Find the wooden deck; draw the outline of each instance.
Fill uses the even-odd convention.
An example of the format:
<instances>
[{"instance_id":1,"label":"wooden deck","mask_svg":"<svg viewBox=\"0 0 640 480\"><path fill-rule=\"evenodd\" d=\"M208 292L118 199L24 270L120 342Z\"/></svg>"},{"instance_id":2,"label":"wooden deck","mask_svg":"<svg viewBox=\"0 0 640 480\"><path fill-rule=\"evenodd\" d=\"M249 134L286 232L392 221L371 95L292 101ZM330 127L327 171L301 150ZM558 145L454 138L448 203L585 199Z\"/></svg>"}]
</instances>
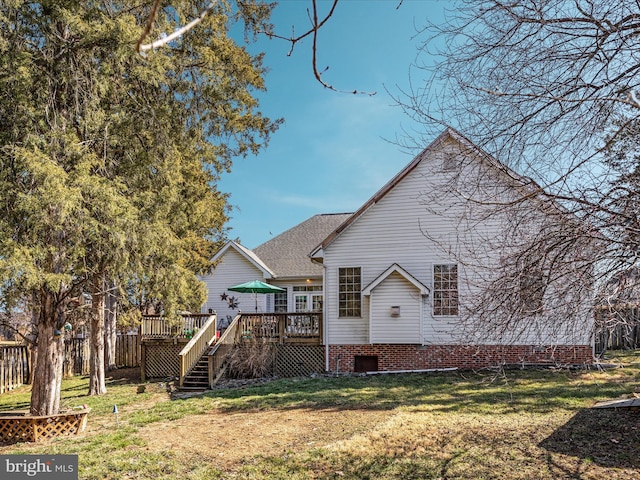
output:
<instances>
[{"instance_id":1,"label":"wooden deck","mask_svg":"<svg viewBox=\"0 0 640 480\"><path fill-rule=\"evenodd\" d=\"M187 343L203 326L211 316L210 314L184 314L180 320L174 322L170 322L164 317L160 315L144 315L142 319L140 331L142 341L147 341L153 339L179 339Z\"/></svg>"},{"instance_id":2,"label":"wooden deck","mask_svg":"<svg viewBox=\"0 0 640 480\"><path fill-rule=\"evenodd\" d=\"M277 343L300 344L322 344L322 314L318 312L308 312L302 313L296 312L294 313L266 313L250 314L240 313L234 341L239 342L243 340L254 339ZM171 323L161 316L144 316L141 325L141 338L143 342L158 340L168 340L186 343L201 330L211 315L207 314L191 314L182 316L182 323Z\"/></svg>"},{"instance_id":3,"label":"wooden deck","mask_svg":"<svg viewBox=\"0 0 640 480\"><path fill-rule=\"evenodd\" d=\"M313 344L318 345L322 344L322 313L307 312L309 313L276 313L254 314L241 314L237 334L240 340L257 339L265 341L283 344Z\"/></svg>"},{"instance_id":4,"label":"wooden deck","mask_svg":"<svg viewBox=\"0 0 640 480\"><path fill-rule=\"evenodd\" d=\"M239 314L224 332L217 331L215 314L184 315L179 322L170 322L160 316L143 316L141 328L141 378L179 378L181 387L192 380L195 370L201 368L202 359L208 357L209 385L214 384L223 373L226 356L234 346L246 342L256 341L270 343L279 348L287 349L289 355L308 355L309 348L316 350L321 347L323 335L322 314L314 312L296 313L285 313ZM293 348L300 352L289 351Z\"/></svg>"}]
</instances>

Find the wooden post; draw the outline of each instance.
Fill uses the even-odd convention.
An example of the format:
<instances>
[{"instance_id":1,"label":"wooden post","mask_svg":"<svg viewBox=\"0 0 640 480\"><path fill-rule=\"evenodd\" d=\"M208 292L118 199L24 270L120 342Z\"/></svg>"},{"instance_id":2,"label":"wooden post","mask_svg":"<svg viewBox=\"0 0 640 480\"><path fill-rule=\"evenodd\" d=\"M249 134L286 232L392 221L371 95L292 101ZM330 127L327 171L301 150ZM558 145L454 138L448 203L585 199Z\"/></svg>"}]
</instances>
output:
<instances>
[{"instance_id":1,"label":"wooden post","mask_svg":"<svg viewBox=\"0 0 640 480\"><path fill-rule=\"evenodd\" d=\"M284 337L285 331L287 314L280 314L278 317L278 323L279 339L279 343L282 344L284 343Z\"/></svg>"},{"instance_id":2,"label":"wooden post","mask_svg":"<svg viewBox=\"0 0 640 480\"><path fill-rule=\"evenodd\" d=\"M146 366L146 346L144 342L141 342L140 349L141 347L141 357L140 361L141 377L141 382L145 382L146 378L145 372Z\"/></svg>"},{"instance_id":3,"label":"wooden post","mask_svg":"<svg viewBox=\"0 0 640 480\"><path fill-rule=\"evenodd\" d=\"M4 356L0 359L0 394L4 393L5 391L5 378L6 362L5 357L6 359L6 355L2 355Z\"/></svg>"}]
</instances>

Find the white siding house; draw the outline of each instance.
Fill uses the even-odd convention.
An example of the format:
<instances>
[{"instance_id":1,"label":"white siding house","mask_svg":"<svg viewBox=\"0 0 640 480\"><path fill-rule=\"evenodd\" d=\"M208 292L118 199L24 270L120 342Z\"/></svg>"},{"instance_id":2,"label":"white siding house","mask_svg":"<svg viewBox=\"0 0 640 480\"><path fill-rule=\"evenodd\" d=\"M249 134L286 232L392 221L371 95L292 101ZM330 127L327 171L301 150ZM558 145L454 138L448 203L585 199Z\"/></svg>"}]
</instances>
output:
<instances>
[{"instance_id":1,"label":"white siding house","mask_svg":"<svg viewBox=\"0 0 640 480\"><path fill-rule=\"evenodd\" d=\"M326 214L315 216L288 230L252 250L234 241L230 241L212 257L213 268L211 273L200 277L208 289L208 298L202 308L203 313L215 311L222 327L240 312L254 313L256 309L260 313L279 311L294 312L320 311L323 305L323 267L311 262L308 255L313 247L347 218L351 214ZM240 293L229 291L229 287L257 279L272 284L286 290L281 295Z\"/></svg>"},{"instance_id":2,"label":"white siding house","mask_svg":"<svg viewBox=\"0 0 640 480\"><path fill-rule=\"evenodd\" d=\"M473 367L488 363L590 362L592 357L591 337L592 319L588 295L578 294L574 300L584 302L579 321L571 318L571 328L562 328L562 324L540 316L522 319L517 338L496 334L496 329L484 331L476 324L472 337L469 333L471 300L482 293L486 279L490 278L509 247L503 243L509 221L517 215L526 215L529 223L518 232L535 231L548 215L537 201L518 203L519 213L511 209L496 213L496 204L505 205L526 193L526 182L482 152L450 128L419 155L314 250L310 256L325 267L325 340L328 370L355 369L360 357L375 357L379 370L418 369L452 366ZM584 285L584 292L590 292L590 285ZM551 284L545 291L554 292Z\"/></svg>"},{"instance_id":3,"label":"white siding house","mask_svg":"<svg viewBox=\"0 0 640 480\"><path fill-rule=\"evenodd\" d=\"M219 324L223 327L227 325L238 312L242 310L248 311L255 310L255 302L258 301L258 311L265 311L266 307L267 295L256 296L246 293L231 292L227 288L255 279L269 279L273 277L273 273L254 253L237 243L230 241L213 257L212 261L215 266L216 275L206 275L201 278L208 290L208 297L202 309L203 313L216 312Z\"/></svg>"},{"instance_id":4,"label":"white siding house","mask_svg":"<svg viewBox=\"0 0 640 480\"><path fill-rule=\"evenodd\" d=\"M497 275L511 249L542 227L551 210L559 209L535 198L528 202L519 202L520 210L496 211L496 205L505 205L528 194L531 183L512 172L449 128L353 214L317 215L251 251L232 241L215 256L213 274L203 279L210 291L206 307L222 312L229 307L218 299L228 286L259 278L286 289L286 298L260 297L260 311L273 311L277 302L289 311L322 309L327 371L380 370L413 370L450 367L479 368L500 363L591 363L592 357L591 335L593 326L590 275L586 275L579 291L569 292L550 281L543 290L545 297L524 299L523 305L533 308L543 303L555 307L524 314L520 323L525 325L517 336L508 337L474 320L472 299L478 298ZM579 305L573 318L566 324L557 306L565 303ZM516 231L506 227L519 221ZM525 269L524 280L534 276Z\"/></svg>"},{"instance_id":5,"label":"white siding house","mask_svg":"<svg viewBox=\"0 0 640 480\"><path fill-rule=\"evenodd\" d=\"M423 331L422 320L425 316L423 311L425 304L424 299L428 296L429 290L412 276L398 265L394 264L362 291L363 295L370 298L369 307L369 327L371 343L387 344L392 343L414 343L423 339Z\"/></svg>"}]
</instances>

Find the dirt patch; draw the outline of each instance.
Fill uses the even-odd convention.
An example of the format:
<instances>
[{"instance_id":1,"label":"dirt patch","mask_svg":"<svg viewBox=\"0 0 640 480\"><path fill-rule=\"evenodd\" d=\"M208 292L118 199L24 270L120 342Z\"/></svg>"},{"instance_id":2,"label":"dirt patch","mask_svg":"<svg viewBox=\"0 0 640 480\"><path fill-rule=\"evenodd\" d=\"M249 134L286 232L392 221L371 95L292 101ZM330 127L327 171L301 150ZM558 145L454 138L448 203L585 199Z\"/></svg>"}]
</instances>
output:
<instances>
[{"instance_id":1,"label":"dirt patch","mask_svg":"<svg viewBox=\"0 0 640 480\"><path fill-rule=\"evenodd\" d=\"M140 383L141 374L140 367L134 367L132 368L120 368L112 370L107 373L108 380L114 381L118 381L126 383Z\"/></svg>"},{"instance_id":2,"label":"dirt patch","mask_svg":"<svg viewBox=\"0 0 640 480\"><path fill-rule=\"evenodd\" d=\"M230 413L222 411L215 411L208 414L187 417L171 422L155 423L141 429L139 435L147 442L149 450L156 451L171 450L187 456L191 453L201 458L204 452L220 468L227 470L243 463L244 459L259 455L270 456L283 454L288 451L320 447L352 436L365 431L386 420L392 414L387 411L357 410L332 410L292 409L281 411L251 411Z\"/></svg>"}]
</instances>

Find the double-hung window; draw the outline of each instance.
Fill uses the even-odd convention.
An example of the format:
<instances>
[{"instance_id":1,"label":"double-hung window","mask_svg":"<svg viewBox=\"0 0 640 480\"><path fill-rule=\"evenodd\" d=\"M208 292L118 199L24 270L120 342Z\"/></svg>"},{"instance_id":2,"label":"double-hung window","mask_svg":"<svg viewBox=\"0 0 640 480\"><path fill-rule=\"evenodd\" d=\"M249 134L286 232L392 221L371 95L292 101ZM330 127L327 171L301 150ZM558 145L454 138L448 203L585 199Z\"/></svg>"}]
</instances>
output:
<instances>
[{"instance_id":1,"label":"double-hung window","mask_svg":"<svg viewBox=\"0 0 640 480\"><path fill-rule=\"evenodd\" d=\"M346 268L339 268L339 317L361 317L361 305L362 301L361 294L361 267L348 267Z\"/></svg>"},{"instance_id":2,"label":"double-hung window","mask_svg":"<svg viewBox=\"0 0 640 480\"><path fill-rule=\"evenodd\" d=\"M520 310L523 315L535 315L541 313L543 308L543 301L546 285L544 281L540 258L534 255L527 255L518 260L518 285L517 285L519 297Z\"/></svg>"},{"instance_id":3,"label":"double-hung window","mask_svg":"<svg viewBox=\"0 0 640 480\"><path fill-rule=\"evenodd\" d=\"M433 290L433 312L435 316L453 316L458 315L458 269L457 265L451 264L444 264L440 265L434 265Z\"/></svg>"},{"instance_id":4,"label":"double-hung window","mask_svg":"<svg viewBox=\"0 0 640 480\"><path fill-rule=\"evenodd\" d=\"M284 292L279 292L274 294L274 313L286 313L288 310L288 303L287 301L288 297L287 292L286 287Z\"/></svg>"}]
</instances>

